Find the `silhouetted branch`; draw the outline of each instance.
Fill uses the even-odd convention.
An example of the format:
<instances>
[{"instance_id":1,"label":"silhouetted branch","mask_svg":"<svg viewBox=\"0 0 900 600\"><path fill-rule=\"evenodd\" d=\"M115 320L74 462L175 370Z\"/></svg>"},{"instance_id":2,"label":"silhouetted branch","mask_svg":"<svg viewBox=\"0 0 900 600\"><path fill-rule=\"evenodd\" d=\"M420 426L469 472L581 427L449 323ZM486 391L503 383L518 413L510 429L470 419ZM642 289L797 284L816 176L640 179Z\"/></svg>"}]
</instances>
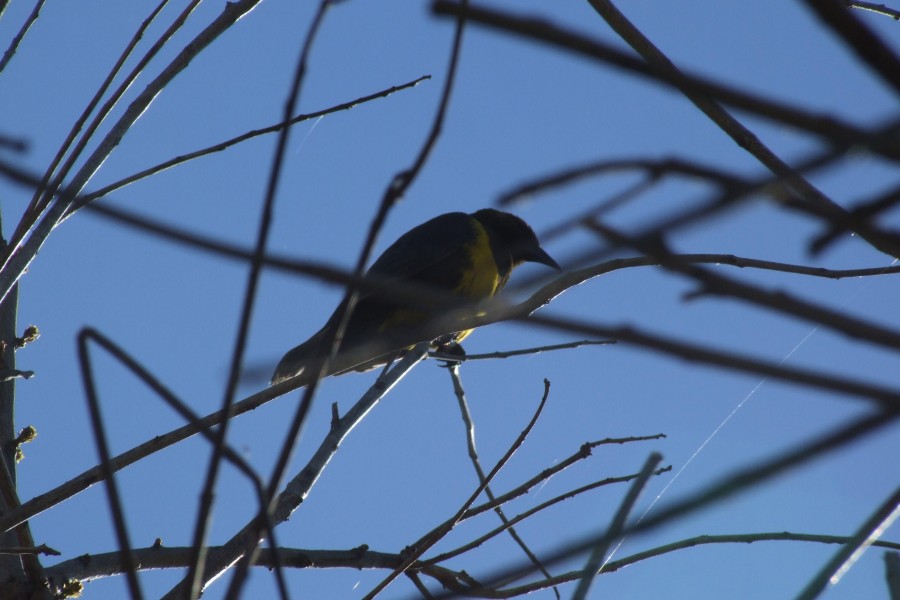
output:
<instances>
[{"instance_id":1,"label":"silhouetted branch","mask_svg":"<svg viewBox=\"0 0 900 600\"><path fill-rule=\"evenodd\" d=\"M895 93L900 93L900 60L891 47L884 43L878 35L846 7L846 3L839 0L803 0L809 10L842 39L854 53L880 77L883 81L894 89Z\"/></svg>"},{"instance_id":2,"label":"silhouetted branch","mask_svg":"<svg viewBox=\"0 0 900 600\"><path fill-rule=\"evenodd\" d=\"M471 506L518 449L528 436L541 414L549 395L550 387L550 382L544 379L544 392L539 404L531 420L506 452L461 507L454 515L408 546L403 562L397 567L383 580L365 595L363 600L372 600L394 580L412 566L424 553L445 536L463 519Z\"/></svg>"},{"instance_id":3,"label":"silhouetted branch","mask_svg":"<svg viewBox=\"0 0 900 600\"><path fill-rule=\"evenodd\" d=\"M98 129L150 61L182 26L199 2L194 0L189 4L125 78L107 100L89 125L85 128L87 121L111 86L114 80L150 26L154 22L169 0L161 0L130 38L128 43L73 125L45 171L40 183L34 190L32 198L11 238L12 247L17 249L26 235L61 189L63 182ZM72 145L80 133L81 137L73 150ZM74 188L69 192L76 195L81 188ZM69 156L64 165L60 166L67 152ZM63 197L56 200L61 203L69 200Z\"/></svg>"},{"instance_id":4,"label":"silhouetted branch","mask_svg":"<svg viewBox=\"0 0 900 600\"><path fill-rule=\"evenodd\" d=\"M18 153L23 153L28 150L29 146L25 139L13 137L0 133L0 148L6 149Z\"/></svg>"},{"instance_id":5,"label":"silhouetted branch","mask_svg":"<svg viewBox=\"0 0 900 600\"><path fill-rule=\"evenodd\" d=\"M351 109L374 100L385 98L397 92L414 87L423 81L431 79L431 75L424 75L401 85L393 86L371 94L321 110L310 113L297 115L285 122L250 131L214 145L178 156L146 169L108 185L99 190L85 194L81 197L76 206L80 207L138 181L169 169L173 167L207 155L223 151L235 145L256 137L277 132L305 121L319 118L324 116Z\"/></svg>"},{"instance_id":6,"label":"silhouetted branch","mask_svg":"<svg viewBox=\"0 0 900 600\"><path fill-rule=\"evenodd\" d=\"M306 497L345 438L362 419L427 352L427 346L423 344L408 353L400 362L378 380L352 408L334 424L304 468L288 483L275 500L275 507L270 512L274 525L284 522ZM223 546L210 550L202 580L207 585L221 575L241 557L258 546L261 540L259 518L255 518L237 533ZM164 597L171 598L180 598L182 586L176 586ZM235 409L239 408L240 403L236 403ZM275 385L270 390L280 387Z\"/></svg>"},{"instance_id":7,"label":"silhouetted branch","mask_svg":"<svg viewBox=\"0 0 900 600\"><path fill-rule=\"evenodd\" d=\"M402 554L380 552L363 546L345 550L278 548L279 558L284 567L299 569L329 569L333 568L366 569L393 569L402 561ZM610 573L625 567L673 552L705 545L722 544L746 544L780 541L793 541L824 544L846 544L851 538L843 536L774 532L770 533L704 535L686 539L638 553L606 564L602 573ZM474 581L463 573L433 564L418 562L412 568L418 573L431 577L440 582L453 582L455 588L470 597L505 598L523 595L576 580L581 571L573 571L555 576L552 581L540 580L512 590L490 590L484 594L479 594ZM88 582L107 577L119 575L123 572L119 552L82 555L47 568L47 574L57 587L64 581L77 580ZM190 547L167 547L155 545L151 547L134 549L134 555L141 565L140 570L149 570L184 567L189 563ZM258 567L271 568L274 564L274 551L263 548L257 562ZM900 544L886 541L876 541L873 546L900 550Z\"/></svg>"},{"instance_id":8,"label":"silhouetted branch","mask_svg":"<svg viewBox=\"0 0 900 600\"><path fill-rule=\"evenodd\" d=\"M623 535L630 535L650 530L743 491L775 476L868 435L896 421L900 414L873 413L778 455L774 458L726 476L699 492L635 523L623 531ZM544 564L553 565L578 555L592 548L596 541L596 536L587 536L560 544L556 550L545 553L542 559ZM497 571L486 577L481 578L482 586L474 595L483 590L492 590L496 582L504 582L525 577L533 571L531 564L520 564ZM513 597L532 590L530 586L503 589L503 595L493 594L485 597ZM540 580L541 586L559 583L556 576L552 581ZM449 598L450 594L442 594L437 598ZM583 572L577 571L575 576L580 576Z\"/></svg>"},{"instance_id":9,"label":"silhouetted branch","mask_svg":"<svg viewBox=\"0 0 900 600\"><path fill-rule=\"evenodd\" d=\"M476 449L474 424L459 373L459 364L451 364L448 370L450 374L455 394L465 428L467 449L470 460L480 482L484 482L486 478ZM539 559L520 536L508 519L501 505L496 505L494 511L515 543L520 547L525 555L547 579L552 576L541 563ZM485 494L490 502L496 502L496 498L490 485L486 485ZM558 590L554 588L554 593L557 599L561 597Z\"/></svg>"},{"instance_id":10,"label":"silhouetted branch","mask_svg":"<svg viewBox=\"0 0 900 600\"><path fill-rule=\"evenodd\" d=\"M100 332L92 329L85 329L82 335L100 346L137 377L158 396L198 430L209 441L215 445L216 438L212 431L200 424L199 418L190 408L132 357ZM252 467L226 443L223 448L223 458L233 464L252 483L260 508L268 506L269 497L261 479ZM265 528L274 546L277 544L271 520L265 518ZM282 583L279 587L284 588L282 571L276 567L275 572L277 578L282 579ZM85 367L82 372L82 377L86 379L94 377ZM98 468L103 469L102 463ZM104 477L109 475L104 472Z\"/></svg>"},{"instance_id":11,"label":"silhouetted branch","mask_svg":"<svg viewBox=\"0 0 900 600\"><path fill-rule=\"evenodd\" d=\"M629 475L609 477L572 489L538 504L527 510L512 517L505 523L466 543L456 548L427 559L423 562L430 564L437 564L461 555L481 545L505 531L510 527L527 519L550 507L571 499L596 489L611 485L630 482L639 477L640 473L634 473ZM465 519L485 511L485 506L493 507L501 505L527 492L532 486L530 482L519 486L513 490L484 505L478 506L467 512ZM658 475L671 471L671 465L656 470L651 474ZM545 475L551 470L547 469L539 475L544 482L550 477ZM658 436L649 436L643 439L654 439Z\"/></svg>"},{"instance_id":12,"label":"silhouetted branch","mask_svg":"<svg viewBox=\"0 0 900 600\"><path fill-rule=\"evenodd\" d=\"M276 196L284 166L286 149L291 129L286 126L279 131L265 192L260 208L260 216L253 255L248 275L222 402L222 412L226 415L216 432L216 440L208 465L196 521L193 540L194 556L186 576L170 593L180 598L187 594L189 599L199 598L208 580L204 576L206 564L206 538L212 511L212 500L220 468L230 417L236 397L252 317L272 223ZM281 484L281 478L299 436L299 431L307 415L316 386L314 381L306 390L287 434L268 486L269 503L260 506L254 523L259 533L271 519L271 504ZM330 4L330 0L322 0L305 36L283 110L282 121L287 122L295 114L306 72L307 64L313 45ZM257 547L253 547L243 555L244 560L238 564L229 589L229 597L241 588ZM290 596L282 578L278 578L279 592L285 600Z\"/></svg>"},{"instance_id":13,"label":"silhouetted branch","mask_svg":"<svg viewBox=\"0 0 900 600\"><path fill-rule=\"evenodd\" d=\"M703 180L727 190L743 188L749 183L744 179L736 176L725 170L701 165L678 158L666 158L656 159L634 158L632 159L613 159L596 161L573 167L569 167L548 176L544 176L517 186L510 190L501 194L497 201L497 205L504 206L530 199L535 195L580 182L584 179L614 173L636 171L644 173L648 180L656 181L667 175L678 175Z\"/></svg>"},{"instance_id":14,"label":"silhouetted branch","mask_svg":"<svg viewBox=\"0 0 900 600\"><path fill-rule=\"evenodd\" d=\"M810 252L814 255L821 253L829 245L845 233L852 229L854 223L871 220L897 205L900 200L900 186L895 186L886 192L878 195L870 200L862 201L848 211L851 218L847 223L832 222L827 231L815 239L810 244Z\"/></svg>"},{"instance_id":15,"label":"silhouetted branch","mask_svg":"<svg viewBox=\"0 0 900 600\"><path fill-rule=\"evenodd\" d=\"M870 2L866 2L861 0L845 0L848 7L872 12L890 17L896 20L900 20L900 11L888 7L882 4L878 4Z\"/></svg>"},{"instance_id":16,"label":"silhouetted branch","mask_svg":"<svg viewBox=\"0 0 900 600\"><path fill-rule=\"evenodd\" d=\"M132 554L132 546L130 542L121 501L113 471L108 467L110 456L105 428L94 382L93 370L86 341L92 336L90 330L82 330L78 337L78 356L82 371L84 373L83 382L93 430L93 434L104 475L105 485L119 551L129 592L132 598L140 600L143 596L137 576L137 563Z\"/></svg>"},{"instance_id":17,"label":"silhouetted branch","mask_svg":"<svg viewBox=\"0 0 900 600\"><path fill-rule=\"evenodd\" d=\"M135 100L131 102L74 176L61 197L64 201L54 202L43 214L43 218L31 229L28 238L24 239L25 231L20 232L20 237L12 237L10 250L5 256L0 273L0 300L5 297L27 268L52 231L61 221L70 207L70 199L74 199L115 148L139 116L144 113L152 102L169 83L189 65L191 61L220 35L257 4L261 0L235 0L225 4L221 14L190 41L153 81L149 82ZM54 187L47 191L53 194L58 193ZM42 186L37 190L42 193L47 189Z\"/></svg>"},{"instance_id":18,"label":"silhouetted branch","mask_svg":"<svg viewBox=\"0 0 900 600\"><path fill-rule=\"evenodd\" d=\"M9 46L0 59L0 74L3 70L15 54L20 44L31 27L38 18L45 0L37 0L31 13L11 41Z\"/></svg>"},{"instance_id":19,"label":"silhouetted branch","mask_svg":"<svg viewBox=\"0 0 900 600\"><path fill-rule=\"evenodd\" d=\"M884 557L886 573L886 579L890 597L890 600L900 600L900 552L894 551L884 552ZM876 540L875 545L880 544Z\"/></svg>"},{"instance_id":20,"label":"silhouetted branch","mask_svg":"<svg viewBox=\"0 0 900 600\"><path fill-rule=\"evenodd\" d=\"M813 600L820 595L829 583L836 584L861 556L864 551L883 535L886 531L900 515L900 488L897 488L860 527L859 529L808 584L801 593L797 596L798 600Z\"/></svg>"},{"instance_id":21,"label":"silhouetted branch","mask_svg":"<svg viewBox=\"0 0 900 600\"><path fill-rule=\"evenodd\" d=\"M449 0L437 0L431 5L436 15L465 16L470 22L513 33L562 48L671 86L707 97L741 110L821 136L833 143L846 147L862 145L892 160L900 159L900 144L886 136L876 135L826 115L819 115L743 90L738 90L689 72L660 69L658 65L650 64L612 46L537 18L524 17L475 5L464 8Z\"/></svg>"},{"instance_id":22,"label":"silhouetted branch","mask_svg":"<svg viewBox=\"0 0 900 600\"><path fill-rule=\"evenodd\" d=\"M586 340L521 349L508 351L499 351L487 353L473 354L467 354L463 357L457 356L450 353L435 351L429 352L429 358L451 362L466 362L480 360L505 359L518 356L538 354L545 352L567 349L572 349L585 346L594 345L606 345L615 344L617 340Z\"/></svg>"},{"instance_id":23,"label":"silhouetted branch","mask_svg":"<svg viewBox=\"0 0 900 600\"><path fill-rule=\"evenodd\" d=\"M595 220L585 223L589 229L621 246L627 246L657 258L662 267L687 276L698 282L703 287L692 295L710 294L736 298L750 303L755 306L768 308L833 329L851 337L863 340L895 350L900 350L900 332L875 323L847 315L845 311L834 310L793 296L789 293L780 291L772 292L757 286L742 283L733 278L718 275L693 263L685 263L679 258L669 261L670 252L660 245L627 236Z\"/></svg>"},{"instance_id":24,"label":"silhouetted branch","mask_svg":"<svg viewBox=\"0 0 900 600\"><path fill-rule=\"evenodd\" d=\"M754 134L707 95L696 91L689 85L681 85L676 81L676 85L680 91L739 145L747 151L792 190L811 205L823 207L841 217L847 217L846 211L807 180L800 171L787 164L758 139ZM611 0L587 0L618 34L653 67L665 76L678 78L682 76L679 69L615 7ZM897 240L886 244L880 236L870 236L860 233L868 242L885 253L900 258L900 244Z\"/></svg>"},{"instance_id":25,"label":"silhouetted branch","mask_svg":"<svg viewBox=\"0 0 900 600\"><path fill-rule=\"evenodd\" d=\"M573 600L585 600L594 577L599 571L607 551L612 543L622 535L626 525L626 521L654 471L662 459L662 455L652 452L620 504L610 524L603 533L599 536L591 549L591 553L579 579L578 585L573 595Z\"/></svg>"}]
</instances>

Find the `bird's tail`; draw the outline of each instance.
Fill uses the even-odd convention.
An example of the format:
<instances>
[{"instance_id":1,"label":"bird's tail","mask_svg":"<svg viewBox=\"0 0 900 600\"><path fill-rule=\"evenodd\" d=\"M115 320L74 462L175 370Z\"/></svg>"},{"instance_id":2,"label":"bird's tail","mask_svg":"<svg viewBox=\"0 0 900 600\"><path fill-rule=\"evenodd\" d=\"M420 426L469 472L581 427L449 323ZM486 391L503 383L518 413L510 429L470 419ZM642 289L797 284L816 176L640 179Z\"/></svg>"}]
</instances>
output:
<instances>
[{"instance_id":1,"label":"bird's tail","mask_svg":"<svg viewBox=\"0 0 900 600\"><path fill-rule=\"evenodd\" d=\"M327 372L322 375L341 374L353 371L364 372L384 365L394 360L399 352L410 345L410 340L396 345L395 349L385 352L385 348L374 348L370 345L352 344L342 349L331 361ZM324 360L328 353L325 342L329 338L327 326L305 342L288 351L279 362L269 384L274 385L302 374L314 365Z\"/></svg>"}]
</instances>

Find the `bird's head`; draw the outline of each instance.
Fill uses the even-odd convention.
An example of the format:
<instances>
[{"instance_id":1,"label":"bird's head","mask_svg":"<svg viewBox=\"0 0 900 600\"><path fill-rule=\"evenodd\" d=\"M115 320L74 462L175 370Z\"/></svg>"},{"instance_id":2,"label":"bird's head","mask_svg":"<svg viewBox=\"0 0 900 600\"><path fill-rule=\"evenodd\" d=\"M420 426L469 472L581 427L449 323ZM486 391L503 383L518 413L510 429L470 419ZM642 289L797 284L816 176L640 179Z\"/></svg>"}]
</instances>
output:
<instances>
[{"instance_id":1,"label":"bird's head","mask_svg":"<svg viewBox=\"0 0 900 600\"><path fill-rule=\"evenodd\" d=\"M494 209L487 208L474 212L472 216L499 238L500 242L509 253L514 266L523 262L537 262L561 271L561 267L556 262L546 251L542 249L535 233L527 223L515 215Z\"/></svg>"}]
</instances>

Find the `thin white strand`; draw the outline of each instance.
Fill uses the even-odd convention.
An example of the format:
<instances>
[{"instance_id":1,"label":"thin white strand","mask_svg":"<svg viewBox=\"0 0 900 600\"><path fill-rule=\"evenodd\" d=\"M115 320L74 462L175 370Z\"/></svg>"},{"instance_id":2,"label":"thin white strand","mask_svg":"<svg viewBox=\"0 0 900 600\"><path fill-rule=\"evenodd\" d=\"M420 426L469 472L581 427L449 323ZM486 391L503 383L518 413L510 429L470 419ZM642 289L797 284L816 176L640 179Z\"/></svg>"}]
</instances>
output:
<instances>
[{"instance_id":1,"label":"thin white strand","mask_svg":"<svg viewBox=\"0 0 900 600\"><path fill-rule=\"evenodd\" d=\"M666 484L648 506L637 520L636 524L640 523L667 492L679 477L732 418L761 387L768 381L768 377L763 377L754 387L714 429ZM778 365L781 366L819 330L820 326L816 325L779 361ZM871 285L874 279L870 278L863 285L851 294L838 307L844 308ZM628 536L621 538L611 551L601 567L600 572L613 557L626 540ZM833 584L847 571L845 570L835 575ZM900 259L894 259L889 266L895 265ZM860 556L854 556L852 561L850 565ZM861 556L863 548L857 553Z\"/></svg>"}]
</instances>

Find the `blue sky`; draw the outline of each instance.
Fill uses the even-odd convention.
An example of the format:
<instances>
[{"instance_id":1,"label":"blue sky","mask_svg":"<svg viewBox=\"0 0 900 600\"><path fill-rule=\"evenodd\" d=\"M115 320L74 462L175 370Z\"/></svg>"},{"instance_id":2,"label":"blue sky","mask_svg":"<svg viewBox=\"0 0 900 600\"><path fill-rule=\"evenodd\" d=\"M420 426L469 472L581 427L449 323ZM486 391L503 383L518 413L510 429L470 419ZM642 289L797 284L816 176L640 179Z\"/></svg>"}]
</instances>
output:
<instances>
[{"instance_id":1,"label":"blue sky","mask_svg":"<svg viewBox=\"0 0 900 600\"><path fill-rule=\"evenodd\" d=\"M597 438L666 433L666 440L597 449L594 456L508 507L509 515L592 480L636 472L652 450L678 473L725 418L732 416L654 505L650 515L739 469L859 417L870 407L856 399L709 368L620 344L463 365L462 375L476 423L479 453L488 468L500 457L528 420L549 378L551 399L535 431L494 483L500 493ZM19 494L24 501L97 464L75 353L75 334L86 325L96 327L139 359L199 413L212 412L221 401L247 275L247 266L172 245L83 212L56 229L22 281L19 323L38 325L43 337L18 354L19 366L39 374L18 386L17 422L40 431L19 468ZM657 85L539 44L473 26L466 31L457 80L443 133L423 172L390 215L376 248L436 214L492 206L503 191L566 167L598 160L682 158L750 178L766 171L684 98ZM314 47L299 112L312 112L429 74L433 78L408 91L295 127L291 135L271 233L271 251L350 269L385 187L415 156L430 126L446 75L453 24L430 15L425 3L350 1L331 9ZM453 513L477 485L448 375L430 361L418 366L350 435L303 506L279 532L282 545L343 550L367 543L374 550L395 553ZM862 126L873 126L895 114L896 98L797 2L632 3L621 8L681 68ZM89 192L161 161L278 121L313 3L267 0L208 48L151 105L87 186ZM696 284L657 268L645 267L608 274L566 292L541 312L612 325L627 325L773 361L898 387L896 356L813 324L717 298L684 299ZM28 153L0 157L40 174L153 2L49 3L0 79L0 133L28 140ZM900 431L895 427L653 532L627 538L614 558L697 535L778 531L850 535L893 490ZM770 598L795 596L837 548L793 541L685 549L596 579L592 597ZM276 138L266 135L118 190L103 202L250 248L253 243ZM675 251L717 253L832 268L888 267L892 260L854 238L843 239L819 257L806 252L818 225L761 197L667 239ZM125 470L120 476L132 538L137 545L188 545L209 449L194 438ZM282 353L318 329L342 296L338 287L267 270L261 281L246 354L248 366L270 371ZM828 280L722 266L716 272L816 302L897 329L898 277ZM97 354L99 389L115 453L180 425L178 417L111 360ZM30 521L36 540L63 551L62 560L116 548L102 488L98 485ZM621 485L585 495L525 522L518 530L538 553L606 526L627 488ZM618 174L551 191L513 208L540 234L637 181L634 174ZM295 392L235 421L229 439L262 474L270 471L298 397ZM894 165L857 152L810 181L846 207L897 185ZM609 223L632 232L708 197L714 190L697 180L669 179L610 216ZM332 401L344 412L375 379L371 373L325 380L291 466L297 472L328 429ZM491 2L625 47L585 2ZM316 598L359 598L383 577L383 572L288 572L292 594ZM223 469L210 540L220 544L247 521L254 509L251 490L232 469ZM516 324L499 324L479 330L465 343L469 354L572 341L579 336ZM886 598L881 550L874 549L824 598ZM792 162L820 148L819 139L734 111L779 157ZM221 2L204 3L128 94L127 103L223 7ZM478 576L523 557L506 537L451 565ZM584 231L545 241L545 248L565 267L598 241ZM31 195L0 180L4 235L8 235ZM5 46L33 6L19 0L0 18L0 39ZM487 515L454 531L438 552L497 524ZM167 572L141 576L148 598L162 595L181 575ZM122 598L125 583L120 578L89 584L88 598ZM897 23L880 15L856 14L890 43L896 39ZM511 294L525 292L514 284L554 276L541 265L525 265L513 276ZM261 570L252 575L247 597L264 597L274 588L269 573ZM653 479L636 510L641 514L672 480L672 473ZM138 48L144 51L181 8L169 7ZM398 580L383 597L406 598L416 594L407 580ZM218 598L226 587L218 582L204 597ZM240 389L247 395L264 384L253 380ZM896 210L883 224L897 226Z\"/></svg>"}]
</instances>

